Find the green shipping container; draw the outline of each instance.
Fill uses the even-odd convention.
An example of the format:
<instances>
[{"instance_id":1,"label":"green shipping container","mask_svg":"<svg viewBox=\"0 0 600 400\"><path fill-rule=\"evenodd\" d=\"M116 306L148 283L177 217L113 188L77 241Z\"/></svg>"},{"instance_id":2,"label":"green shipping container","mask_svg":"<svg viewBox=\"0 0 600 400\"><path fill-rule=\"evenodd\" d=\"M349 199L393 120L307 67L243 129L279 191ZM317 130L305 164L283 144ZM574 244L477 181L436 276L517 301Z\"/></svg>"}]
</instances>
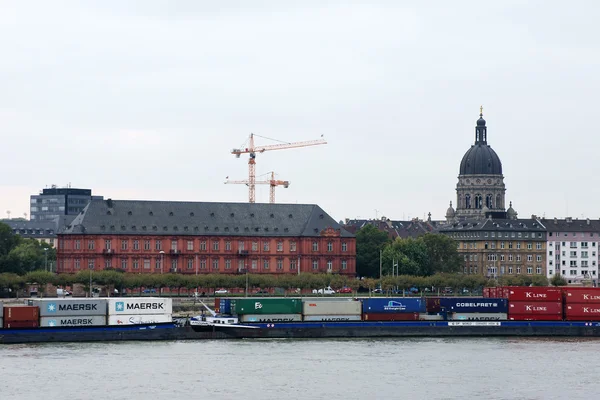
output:
<instances>
[{"instance_id":1,"label":"green shipping container","mask_svg":"<svg viewBox=\"0 0 600 400\"><path fill-rule=\"evenodd\" d=\"M236 299L235 304L235 312L240 315L247 314L302 314L302 301L298 299L269 299L258 298L254 299Z\"/></svg>"}]
</instances>

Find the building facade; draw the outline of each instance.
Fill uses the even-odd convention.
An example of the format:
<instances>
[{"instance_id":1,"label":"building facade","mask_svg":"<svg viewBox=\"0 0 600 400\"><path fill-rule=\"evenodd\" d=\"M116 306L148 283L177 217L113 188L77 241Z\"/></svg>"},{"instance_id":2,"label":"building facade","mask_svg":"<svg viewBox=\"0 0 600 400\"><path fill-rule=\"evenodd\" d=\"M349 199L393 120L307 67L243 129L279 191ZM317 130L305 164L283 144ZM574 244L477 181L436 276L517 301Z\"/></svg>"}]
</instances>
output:
<instances>
[{"instance_id":1,"label":"building facade","mask_svg":"<svg viewBox=\"0 0 600 400\"><path fill-rule=\"evenodd\" d=\"M30 195L30 219L34 221L55 221L60 219L70 222L74 216L80 213L93 198L102 199L102 196L92 196L92 189L63 188L59 188L52 184L52 187L44 189L37 195ZM65 216L72 216L66 219Z\"/></svg>"},{"instance_id":2,"label":"building facade","mask_svg":"<svg viewBox=\"0 0 600 400\"><path fill-rule=\"evenodd\" d=\"M600 220L592 220L588 219L580 220L571 218L561 219L554 219L542 220L547 229L547 276L550 280L557 274L562 275L569 284L580 284L587 280L596 286L599 272L598 268L600 261L599 247L600 243Z\"/></svg>"},{"instance_id":3,"label":"building facade","mask_svg":"<svg viewBox=\"0 0 600 400\"><path fill-rule=\"evenodd\" d=\"M431 220L431 213L427 221L416 218L406 221L392 220L382 216L380 219L346 219L343 226L348 231L355 234L362 228L368 225L374 226L381 231L386 232L391 239L400 238L405 238L410 237L415 238L428 233L437 233L437 229L441 226L439 222Z\"/></svg>"},{"instance_id":4,"label":"building facade","mask_svg":"<svg viewBox=\"0 0 600 400\"><path fill-rule=\"evenodd\" d=\"M457 222L441 228L439 232L454 238L457 242L458 251L464 259L463 273L480 275L496 278L505 275L511 276L523 274L530 275L546 275L546 230L544 226L537 218L527 219L489 219L482 220L468 220Z\"/></svg>"},{"instance_id":5,"label":"building facade","mask_svg":"<svg viewBox=\"0 0 600 400\"><path fill-rule=\"evenodd\" d=\"M89 269L96 270L114 268L133 273L182 273L186 274L233 273L297 274L303 272L355 275L356 246L354 236L345 230L319 207L314 205L237 203L212 203L137 201L92 200L82 213L60 234L57 253L58 271L71 273Z\"/></svg>"}]
</instances>

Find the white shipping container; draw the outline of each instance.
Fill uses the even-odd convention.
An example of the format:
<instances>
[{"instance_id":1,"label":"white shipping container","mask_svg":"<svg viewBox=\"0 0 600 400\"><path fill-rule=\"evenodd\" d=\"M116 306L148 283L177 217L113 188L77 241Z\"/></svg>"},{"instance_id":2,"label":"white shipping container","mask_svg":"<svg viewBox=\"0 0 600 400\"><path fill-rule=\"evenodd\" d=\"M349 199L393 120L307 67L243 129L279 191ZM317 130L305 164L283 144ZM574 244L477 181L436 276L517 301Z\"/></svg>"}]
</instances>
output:
<instances>
[{"instance_id":1,"label":"white shipping container","mask_svg":"<svg viewBox=\"0 0 600 400\"><path fill-rule=\"evenodd\" d=\"M343 301L333 301L311 300L303 300L303 313L305 316L310 315L326 315L330 316L335 315L360 315L362 311L362 305L360 301L349 300Z\"/></svg>"},{"instance_id":2,"label":"white shipping container","mask_svg":"<svg viewBox=\"0 0 600 400\"><path fill-rule=\"evenodd\" d=\"M127 325L146 324L161 323L172 322L172 314L158 314L156 315L110 315L108 318L108 325Z\"/></svg>"},{"instance_id":3,"label":"white shipping container","mask_svg":"<svg viewBox=\"0 0 600 400\"><path fill-rule=\"evenodd\" d=\"M40 317L73 316L90 316L94 315L101 316L105 316L107 312L107 299L89 298L66 298L64 299L51 298L47 299L37 299L29 300L29 304L40 308Z\"/></svg>"},{"instance_id":4,"label":"white shipping container","mask_svg":"<svg viewBox=\"0 0 600 400\"><path fill-rule=\"evenodd\" d=\"M304 321L309 322L319 321L320 322L342 322L357 321L361 321L361 317L360 313L359 315L304 315Z\"/></svg>"},{"instance_id":5,"label":"white shipping container","mask_svg":"<svg viewBox=\"0 0 600 400\"><path fill-rule=\"evenodd\" d=\"M109 316L114 315L147 315L172 314L172 299L170 298L144 297L146 298L108 298L108 312Z\"/></svg>"},{"instance_id":6,"label":"white shipping container","mask_svg":"<svg viewBox=\"0 0 600 400\"><path fill-rule=\"evenodd\" d=\"M40 319L40 327L52 327L75 326L106 326L106 316L64 316L42 317Z\"/></svg>"},{"instance_id":7,"label":"white shipping container","mask_svg":"<svg viewBox=\"0 0 600 400\"><path fill-rule=\"evenodd\" d=\"M507 313L454 313L449 315L449 320L468 321L500 321L509 319Z\"/></svg>"},{"instance_id":8,"label":"white shipping container","mask_svg":"<svg viewBox=\"0 0 600 400\"><path fill-rule=\"evenodd\" d=\"M420 313L419 316L419 320L426 321L440 321L444 320L443 316L439 314L432 314Z\"/></svg>"},{"instance_id":9,"label":"white shipping container","mask_svg":"<svg viewBox=\"0 0 600 400\"><path fill-rule=\"evenodd\" d=\"M3 314L0 314L0 328L3 328L3 317L1 315Z\"/></svg>"},{"instance_id":10,"label":"white shipping container","mask_svg":"<svg viewBox=\"0 0 600 400\"><path fill-rule=\"evenodd\" d=\"M240 315L240 321L243 322L268 323L269 322L298 322L302 321L302 314L263 314L255 315L249 314Z\"/></svg>"},{"instance_id":11,"label":"white shipping container","mask_svg":"<svg viewBox=\"0 0 600 400\"><path fill-rule=\"evenodd\" d=\"M0 320L3 316L3 304L0 300Z\"/></svg>"}]
</instances>

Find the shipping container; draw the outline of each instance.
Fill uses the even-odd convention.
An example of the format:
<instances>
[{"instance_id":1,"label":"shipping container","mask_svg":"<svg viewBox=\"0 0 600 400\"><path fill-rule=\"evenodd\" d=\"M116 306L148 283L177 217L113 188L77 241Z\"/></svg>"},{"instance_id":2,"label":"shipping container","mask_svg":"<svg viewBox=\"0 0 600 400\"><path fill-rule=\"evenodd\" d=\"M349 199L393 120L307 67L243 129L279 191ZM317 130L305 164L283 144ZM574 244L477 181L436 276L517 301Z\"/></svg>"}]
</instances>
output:
<instances>
[{"instance_id":1,"label":"shipping container","mask_svg":"<svg viewBox=\"0 0 600 400\"><path fill-rule=\"evenodd\" d=\"M507 299L499 298L440 298L440 306L446 310L446 312L459 313L507 313L508 309L508 303Z\"/></svg>"},{"instance_id":2,"label":"shipping container","mask_svg":"<svg viewBox=\"0 0 600 400\"><path fill-rule=\"evenodd\" d=\"M32 321L7 321L5 320L2 326L7 329L20 328L35 328L39 327L39 323L38 320Z\"/></svg>"},{"instance_id":3,"label":"shipping container","mask_svg":"<svg viewBox=\"0 0 600 400\"><path fill-rule=\"evenodd\" d=\"M363 320L366 321L414 321L419 320L419 313L369 313L367 314L363 314Z\"/></svg>"},{"instance_id":4,"label":"shipping container","mask_svg":"<svg viewBox=\"0 0 600 400\"><path fill-rule=\"evenodd\" d=\"M0 316L0 327L3 327L4 326L4 322L3 317Z\"/></svg>"},{"instance_id":5,"label":"shipping container","mask_svg":"<svg viewBox=\"0 0 600 400\"><path fill-rule=\"evenodd\" d=\"M562 315L538 314L509 314L509 320L518 321L562 321Z\"/></svg>"},{"instance_id":6,"label":"shipping container","mask_svg":"<svg viewBox=\"0 0 600 400\"><path fill-rule=\"evenodd\" d=\"M142 315L109 315L108 320L108 325L127 325L144 324L161 323L172 322L172 314Z\"/></svg>"},{"instance_id":7,"label":"shipping container","mask_svg":"<svg viewBox=\"0 0 600 400\"><path fill-rule=\"evenodd\" d=\"M30 301L32 305L40 307L40 317L65 316L105 316L107 313L107 299L80 299L76 298L68 299L52 299L34 299Z\"/></svg>"},{"instance_id":8,"label":"shipping container","mask_svg":"<svg viewBox=\"0 0 600 400\"><path fill-rule=\"evenodd\" d=\"M453 313L448 315L448 320L461 321L463 320L468 321L500 321L508 319L508 313Z\"/></svg>"},{"instance_id":9,"label":"shipping container","mask_svg":"<svg viewBox=\"0 0 600 400\"><path fill-rule=\"evenodd\" d=\"M236 299L235 304L235 311L238 315L247 314L302 314L302 300L298 299L268 299L258 298L254 299L250 298L246 298L242 299ZM234 305L232 302L232 308Z\"/></svg>"},{"instance_id":10,"label":"shipping container","mask_svg":"<svg viewBox=\"0 0 600 400\"><path fill-rule=\"evenodd\" d=\"M363 303L362 313L383 313L387 312L391 313L406 312L412 313L417 312L426 312L425 303L421 298L369 298L363 300L362 305Z\"/></svg>"},{"instance_id":11,"label":"shipping container","mask_svg":"<svg viewBox=\"0 0 600 400\"><path fill-rule=\"evenodd\" d=\"M569 288L564 288L563 291L565 298L566 304L578 303L583 304L600 304L600 290L596 288L579 288L575 289Z\"/></svg>"},{"instance_id":12,"label":"shipping container","mask_svg":"<svg viewBox=\"0 0 600 400\"><path fill-rule=\"evenodd\" d=\"M499 297L508 299L509 298L510 288L508 287L503 287L502 289L502 293L497 293Z\"/></svg>"},{"instance_id":13,"label":"shipping container","mask_svg":"<svg viewBox=\"0 0 600 400\"><path fill-rule=\"evenodd\" d=\"M333 301L305 300L303 303L303 315L356 315L361 314L362 305L360 301L351 300L341 301Z\"/></svg>"},{"instance_id":14,"label":"shipping container","mask_svg":"<svg viewBox=\"0 0 600 400\"><path fill-rule=\"evenodd\" d=\"M490 294L490 288L486 287L484 287L482 293L484 298L488 298L491 297Z\"/></svg>"},{"instance_id":15,"label":"shipping container","mask_svg":"<svg viewBox=\"0 0 600 400\"><path fill-rule=\"evenodd\" d=\"M0 318L3 318L3 302L0 301Z\"/></svg>"},{"instance_id":16,"label":"shipping container","mask_svg":"<svg viewBox=\"0 0 600 400\"><path fill-rule=\"evenodd\" d=\"M488 289L489 297L492 298L497 298L497 288L495 287L491 287L489 288Z\"/></svg>"},{"instance_id":17,"label":"shipping container","mask_svg":"<svg viewBox=\"0 0 600 400\"><path fill-rule=\"evenodd\" d=\"M142 298L108 298L108 315L145 315L172 314L172 298L167 298L146 297Z\"/></svg>"},{"instance_id":18,"label":"shipping container","mask_svg":"<svg viewBox=\"0 0 600 400\"><path fill-rule=\"evenodd\" d=\"M239 317L240 322L254 322L258 323L273 322L298 322L302 321L302 314L270 314L272 315L264 314L244 314Z\"/></svg>"},{"instance_id":19,"label":"shipping container","mask_svg":"<svg viewBox=\"0 0 600 400\"><path fill-rule=\"evenodd\" d=\"M431 313L437 313L441 311L440 300L440 298L436 297L430 297L432 298L427 297L425 302L426 304L426 312Z\"/></svg>"},{"instance_id":20,"label":"shipping container","mask_svg":"<svg viewBox=\"0 0 600 400\"><path fill-rule=\"evenodd\" d=\"M440 314L433 314L419 313L419 320L426 321L439 321L444 320L444 316Z\"/></svg>"},{"instance_id":21,"label":"shipping container","mask_svg":"<svg viewBox=\"0 0 600 400\"><path fill-rule=\"evenodd\" d=\"M35 306L5 306L3 312L3 316L5 323L11 322L24 321L38 321L39 317L39 308Z\"/></svg>"},{"instance_id":22,"label":"shipping container","mask_svg":"<svg viewBox=\"0 0 600 400\"><path fill-rule=\"evenodd\" d=\"M309 316L304 316L303 320L309 322L313 321L330 322L339 322L360 321L361 319L361 315L337 315L333 316L329 315L307 315Z\"/></svg>"},{"instance_id":23,"label":"shipping container","mask_svg":"<svg viewBox=\"0 0 600 400\"><path fill-rule=\"evenodd\" d=\"M591 321L589 322L596 321L600 321L600 316L596 315L597 316L578 316L566 315L564 319L566 321Z\"/></svg>"},{"instance_id":24,"label":"shipping container","mask_svg":"<svg viewBox=\"0 0 600 400\"><path fill-rule=\"evenodd\" d=\"M562 301L562 292L560 289L545 287L510 287L508 290L508 298L511 302L516 301L520 302L524 301L528 302L532 301L551 302L555 302Z\"/></svg>"},{"instance_id":25,"label":"shipping container","mask_svg":"<svg viewBox=\"0 0 600 400\"><path fill-rule=\"evenodd\" d=\"M562 315L563 311L563 307L562 302L537 302L533 301L525 302L521 302L511 301L509 304L509 316L516 315L528 314L547 315Z\"/></svg>"},{"instance_id":26,"label":"shipping container","mask_svg":"<svg viewBox=\"0 0 600 400\"><path fill-rule=\"evenodd\" d=\"M219 313L229 315L233 314L232 313L232 307L231 309L232 300L230 299L220 299L220 309Z\"/></svg>"},{"instance_id":27,"label":"shipping container","mask_svg":"<svg viewBox=\"0 0 600 400\"><path fill-rule=\"evenodd\" d=\"M92 316L65 316L43 317L40 318L40 327L52 327L75 326L102 326L106 325L106 316L94 315Z\"/></svg>"},{"instance_id":28,"label":"shipping container","mask_svg":"<svg viewBox=\"0 0 600 400\"><path fill-rule=\"evenodd\" d=\"M565 307L565 316L569 317L573 316L584 317L592 317L590 316L600 317L600 304L596 303L597 304L567 304Z\"/></svg>"}]
</instances>

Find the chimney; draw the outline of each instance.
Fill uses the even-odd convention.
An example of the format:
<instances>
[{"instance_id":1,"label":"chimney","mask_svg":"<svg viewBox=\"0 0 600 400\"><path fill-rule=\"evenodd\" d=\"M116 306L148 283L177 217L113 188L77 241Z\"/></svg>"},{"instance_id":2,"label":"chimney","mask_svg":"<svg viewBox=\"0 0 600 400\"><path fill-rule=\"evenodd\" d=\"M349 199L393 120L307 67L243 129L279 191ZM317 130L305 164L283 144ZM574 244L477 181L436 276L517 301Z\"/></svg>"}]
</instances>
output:
<instances>
[{"instance_id":1,"label":"chimney","mask_svg":"<svg viewBox=\"0 0 600 400\"><path fill-rule=\"evenodd\" d=\"M572 218L570 217L566 217L565 221L568 223L571 223L572 222Z\"/></svg>"},{"instance_id":2,"label":"chimney","mask_svg":"<svg viewBox=\"0 0 600 400\"><path fill-rule=\"evenodd\" d=\"M590 225L590 220L588 217L586 220L587 225Z\"/></svg>"}]
</instances>

